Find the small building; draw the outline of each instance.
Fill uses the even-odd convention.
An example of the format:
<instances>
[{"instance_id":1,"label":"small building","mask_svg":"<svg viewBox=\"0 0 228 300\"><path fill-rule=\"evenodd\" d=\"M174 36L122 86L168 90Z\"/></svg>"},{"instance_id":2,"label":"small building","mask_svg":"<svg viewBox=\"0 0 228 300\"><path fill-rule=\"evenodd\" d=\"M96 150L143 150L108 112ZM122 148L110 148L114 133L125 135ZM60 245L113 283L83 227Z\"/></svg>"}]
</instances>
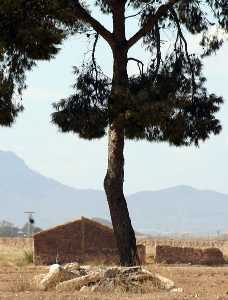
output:
<instances>
[{"instance_id":1,"label":"small building","mask_svg":"<svg viewBox=\"0 0 228 300\"><path fill-rule=\"evenodd\" d=\"M65 263L77 261L80 262L91 262L93 261L105 263L118 262L118 253L115 238L112 229L92 220L82 217L81 219L61 225L55 227L47 230L42 231L34 235L34 263L37 265L47 265L55 263Z\"/></svg>"}]
</instances>

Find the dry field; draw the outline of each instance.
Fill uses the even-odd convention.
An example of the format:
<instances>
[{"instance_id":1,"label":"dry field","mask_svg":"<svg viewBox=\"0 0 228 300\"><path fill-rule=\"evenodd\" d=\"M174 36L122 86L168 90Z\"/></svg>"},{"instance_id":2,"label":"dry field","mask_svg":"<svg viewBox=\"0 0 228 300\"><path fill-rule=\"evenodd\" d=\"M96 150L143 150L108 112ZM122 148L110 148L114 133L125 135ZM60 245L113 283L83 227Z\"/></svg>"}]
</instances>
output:
<instances>
[{"instance_id":1,"label":"dry field","mask_svg":"<svg viewBox=\"0 0 228 300\"><path fill-rule=\"evenodd\" d=\"M71 293L41 292L34 289L32 282L33 276L39 274L47 272L47 267L35 267L30 263L31 243L21 244L21 242L16 243L14 242L0 244L0 300L4 299L39 300L45 299L62 300L120 300L186 300L190 299L213 300L228 300L228 266L218 267L187 266L181 265L175 265L171 266L165 265L155 265L151 263L145 267L169 278L174 281L177 287L183 288L183 293L172 293L155 289L151 290L148 286L148 292L144 294L138 293L137 294L116 292L99 294L97 293Z\"/></svg>"}]
</instances>

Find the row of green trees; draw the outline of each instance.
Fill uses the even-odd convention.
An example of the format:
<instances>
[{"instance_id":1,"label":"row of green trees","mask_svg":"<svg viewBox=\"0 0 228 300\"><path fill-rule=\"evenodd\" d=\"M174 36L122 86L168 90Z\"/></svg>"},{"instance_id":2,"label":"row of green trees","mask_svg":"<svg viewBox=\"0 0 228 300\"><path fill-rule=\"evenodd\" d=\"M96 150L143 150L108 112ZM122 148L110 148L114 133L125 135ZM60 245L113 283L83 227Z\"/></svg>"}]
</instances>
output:
<instances>
[{"instance_id":1,"label":"row of green trees","mask_svg":"<svg viewBox=\"0 0 228 300\"><path fill-rule=\"evenodd\" d=\"M25 72L32 69L38 60L49 60L55 57L63 41L73 35L76 39L83 33L93 41L90 61L82 66L75 69L75 90L73 95L61 100L54 105L52 120L63 132L73 132L86 139L96 139L108 134L108 166L104 184L122 266L138 264L135 236L123 191L124 175L124 139L145 140L152 142L167 142L171 145L180 146L199 145L200 141L204 141L213 134L218 134L221 130L221 125L216 115L223 102L222 98L208 92L205 85L206 80L202 73L203 59L215 53L224 44L218 35L211 36L211 28L216 27L225 34L228 30L228 5L226 0L95 0L91 1L69 0L0 0L0 57L1 61L0 80L0 124L10 126L23 107L16 99L20 98L25 85ZM109 79L97 64L96 49L100 37L109 45L113 55L113 76ZM199 57L188 51L188 37L199 34L202 37L199 45L203 51ZM129 57L129 50L138 42L142 43L142 51L146 51L152 56L148 66L141 60L142 54L138 52L137 57ZM109 15L113 25L112 31L109 30L95 18L93 13L98 7L103 14ZM127 23L129 19L139 24L138 31L127 39ZM130 60L135 62L139 68L139 73L129 77L127 66ZM166 47L164 37L165 33L171 33L169 52L163 51Z\"/></svg>"}]
</instances>

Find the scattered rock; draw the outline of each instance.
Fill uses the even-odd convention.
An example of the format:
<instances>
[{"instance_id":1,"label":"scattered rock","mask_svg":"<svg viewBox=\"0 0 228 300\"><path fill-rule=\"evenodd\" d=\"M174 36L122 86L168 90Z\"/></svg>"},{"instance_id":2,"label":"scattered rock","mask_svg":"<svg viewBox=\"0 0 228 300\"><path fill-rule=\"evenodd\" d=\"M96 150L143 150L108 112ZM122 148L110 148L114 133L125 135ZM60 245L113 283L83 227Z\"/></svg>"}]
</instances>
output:
<instances>
[{"instance_id":1,"label":"scattered rock","mask_svg":"<svg viewBox=\"0 0 228 300\"><path fill-rule=\"evenodd\" d=\"M76 262L71 263L65 264L63 268L66 270L74 273L76 270L76 274L80 269L80 264Z\"/></svg>"},{"instance_id":2,"label":"scattered rock","mask_svg":"<svg viewBox=\"0 0 228 300\"><path fill-rule=\"evenodd\" d=\"M183 289L181 288L174 288L170 290L170 292L181 293L183 292Z\"/></svg>"},{"instance_id":3,"label":"scattered rock","mask_svg":"<svg viewBox=\"0 0 228 300\"><path fill-rule=\"evenodd\" d=\"M92 288L89 286L84 285L84 286L81 287L80 292L86 292L84 293L91 292Z\"/></svg>"},{"instance_id":4,"label":"scattered rock","mask_svg":"<svg viewBox=\"0 0 228 300\"><path fill-rule=\"evenodd\" d=\"M159 274L155 273L154 275L156 279L157 278L160 281L161 285L161 287L167 290L169 290L176 287L175 286L175 285L173 281L167 278L162 276Z\"/></svg>"},{"instance_id":5,"label":"scattered rock","mask_svg":"<svg viewBox=\"0 0 228 300\"><path fill-rule=\"evenodd\" d=\"M88 274L88 273L85 269L82 269L78 270L78 271L80 275L80 276L84 276Z\"/></svg>"},{"instance_id":6,"label":"scattered rock","mask_svg":"<svg viewBox=\"0 0 228 300\"><path fill-rule=\"evenodd\" d=\"M58 283L69 280L75 277L75 274L64 269L59 265L57 264L53 264L55 265L50 266L49 273L43 277L44 278L40 281L39 288L42 290L47 290L56 286Z\"/></svg>"},{"instance_id":7,"label":"scattered rock","mask_svg":"<svg viewBox=\"0 0 228 300\"><path fill-rule=\"evenodd\" d=\"M66 291L79 290L84 286L92 283L96 283L98 281L102 278L102 276L99 272L95 272L97 273L94 273L83 276L59 283L56 287L56 290L59 291Z\"/></svg>"},{"instance_id":8,"label":"scattered rock","mask_svg":"<svg viewBox=\"0 0 228 300\"><path fill-rule=\"evenodd\" d=\"M142 273L140 274L133 274L129 276L129 279L135 281L142 282L150 280L153 280L154 279L154 275L152 274L144 273L146 274Z\"/></svg>"},{"instance_id":9,"label":"scattered rock","mask_svg":"<svg viewBox=\"0 0 228 300\"><path fill-rule=\"evenodd\" d=\"M113 268L108 268L104 273L104 278L114 278L120 273L120 269L117 267L111 267Z\"/></svg>"},{"instance_id":10,"label":"scattered rock","mask_svg":"<svg viewBox=\"0 0 228 300\"><path fill-rule=\"evenodd\" d=\"M69 291L92 292L97 291L95 292L113 291L114 289L122 291L145 292L148 287L154 288L158 288L173 292L182 292L182 289L176 288L173 281L156 273L149 272L148 270L144 269L139 266L135 267L101 267L81 266L77 263L66 264L63 268L57 264L51 266L48 274L42 274L33 278L41 290L47 290L56 287L56 291Z\"/></svg>"},{"instance_id":11,"label":"scattered rock","mask_svg":"<svg viewBox=\"0 0 228 300\"><path fill-rule=\"evenodd\" d=\"M82 265L80 269L82 269L86 271L91 271L93 269L92 266L88 265L84 265L83 267Z\"/></svg>"},{"instance_id":12,"label":"scattered rock","mask_svg":"<svg viewBox=\"0 0 228 300\"><path fill-rule=\"evenodd\" d=\"M142 270L141 266L135 266L133 267L124 267L120 268L120 270L122 274L126 274L138 272Z\"/></svg>"},{"instance_id":13,"label":"scattered rock","mask_svg":"<svg viewBox=\"0 0 228 300\"><path fill-rule=\"evenodd\" d=\"M49 269L49 273L53 273L57 271L60 271L62 269L61 265L57 264L54 264L50 266Z\"/></svg>"}]
</instances>

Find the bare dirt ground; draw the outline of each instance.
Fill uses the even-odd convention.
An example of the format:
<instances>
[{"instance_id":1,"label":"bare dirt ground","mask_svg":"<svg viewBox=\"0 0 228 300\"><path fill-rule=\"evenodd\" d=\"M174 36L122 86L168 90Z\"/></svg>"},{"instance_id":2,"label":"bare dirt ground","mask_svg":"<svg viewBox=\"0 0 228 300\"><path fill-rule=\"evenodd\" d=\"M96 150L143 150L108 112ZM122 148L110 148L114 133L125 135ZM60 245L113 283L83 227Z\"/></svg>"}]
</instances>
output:
<instances>
[{"instance_id":1,"label":"bare dirt ground","mask_svg":"<svg viewBox=\"0 0 228 300\"><path fill-rule=\"evenodd\" d=\"M172 266L160 265L148 265L147 268L157 272L173 280L177 287L183 288L183 293L178 293L154 290L152 293L140 294L121 293L116 292L105 294L100 294L94 293L86 294L78 292L72 293L56 293L55 291L47 292L42 292L34 290L31 288L30 284L34 275L47 272L47 268L43 267L25 266L26 267L4 266L0 267L0 299L15 299L28 300L32 299L37 300L47 299L64 300L69 300L73 299L78 300L120 300L118 299L127 300L178 300L198 299L205 300L228 300L228 266L220 267L185 266L177 265Z\"/></svg>"},{"instance_id":2,"label":"bare dirt ground","mask_svg":"<svg viewBox=\"0 0 228 300\"><path fill-rule=\"evenodd\" d=\"M183 293L179 293L157 290L148 288L148 293L143 294L137 293L138 294L116 292L99 294L97 293L84 293L80 292L68 293L62 293L53 291L43 292L34 289L32 282L33 277L39 274L48 272L48 267L36 267L30 263L30 256L25 254L25 250L29 255L29 251L32 251L29 245L11 244L4 242L4 246L0 244L0 300L10 300L14 299L27 300L98 300L187 300L197 299L204 300L228 300L228 264L221 267L211 267L183 265L161 265L149 264L145 266L148 270L156 272L174 281L176 286L183 289Z\"/></svg>"}]
</instances>

